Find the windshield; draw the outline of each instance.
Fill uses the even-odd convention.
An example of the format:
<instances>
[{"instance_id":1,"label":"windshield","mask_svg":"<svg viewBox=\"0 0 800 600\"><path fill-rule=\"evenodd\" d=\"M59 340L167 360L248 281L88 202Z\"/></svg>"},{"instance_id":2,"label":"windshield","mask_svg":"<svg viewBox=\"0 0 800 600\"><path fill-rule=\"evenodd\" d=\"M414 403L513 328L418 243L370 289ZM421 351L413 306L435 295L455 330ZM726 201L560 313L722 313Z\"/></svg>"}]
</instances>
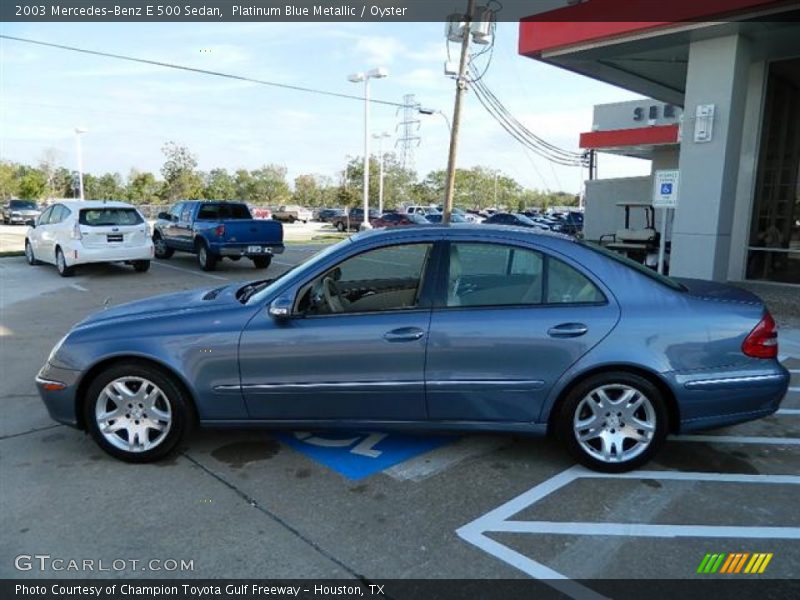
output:
<instances>
[{"instance_id":1,"label":"windshield","mask_svg":"<svg viewBox=\"0 0 800 600\"><path fill-rule=\"evenodd\" d=\"M79 215L79 220L80 224L90 226L126 226L137 225L144 222L138 211L132 208L98 208L96 209L81 209Z\"/></svg>"},{"instance_id":2,"label":"windshield","mask_svg":"<svg viewBox=\"0 0 800 600\"><path fill-rule=\"evenodd\" d=\"M526 216L522 214L516 214L517 219L521 222L527 225L533 225L536 223Z\"/></svg>"},{"instance_id":3,"label":"windshield","mask_svg":"<svg viewBox=\"0 0 800 600\"><path fill-rule=\"evenodd\" d=\"M602 246L596 242L586 241L585 240L576 242L615 261L633 269L645 276L671 288L677 291L686 291L686 288L675 280L667 276L660 274L656 271L644 265L618 253L610 250Z\"/></svg>"},{"instance_id":4,"label":"windshield","mask_svg":"<svg viewBox=\"0 0 800 600\"><path fill-rule=\"evenodd\" d=\"M16 200L10 200L9 207L13 209L36 210L37 208L36 204L32 201Z\"/></svg>"},{"instance_id":5,"label":"windshield","mask_svg":"<svg viewBox=\"0 0 800 600\"><path fill-rule=\"evenodd\" d=\"M324 260L329 256L337 252L338 250L352 242L347 238L318 252L304 262L289 270L300 278L306 273L314 269L316 264ZM263 289L253 295L247 302L248 305L261 302L275 292L282 283L282 278L290 271L288 271L273 281Z\"/></svg>"}]
</instances>

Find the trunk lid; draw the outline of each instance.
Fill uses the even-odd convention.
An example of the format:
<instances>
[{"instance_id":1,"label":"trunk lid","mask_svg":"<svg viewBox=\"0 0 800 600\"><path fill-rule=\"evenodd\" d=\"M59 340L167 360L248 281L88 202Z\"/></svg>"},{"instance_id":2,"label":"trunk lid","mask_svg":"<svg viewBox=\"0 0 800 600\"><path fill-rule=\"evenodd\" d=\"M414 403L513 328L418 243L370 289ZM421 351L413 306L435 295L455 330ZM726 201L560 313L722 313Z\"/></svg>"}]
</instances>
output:
<instances>
[{"instance_id":1,"label":"trunk lid","mask_svg":"<svg viewBox=\"0 0 800 600\"><path fill-rule=\"evenodd\" d=\"M727 284L705 280L684 278L672 278L676 281L683 285L686 289L686 293L697 298L714 301L754 305L763 305L763 301L755 294L749 291Z\"/></svg>"},{"instance_id":2,"label":"trunk lid","mask_svg":"<svg viewBox=\"0 0 800 600\"><path fill-rule=\"evenodd\" d=\"M280 222L269 220L259 220L251 219L247 220L237 219L223 220L218 223L224 227L224 232L222 236L219 236L220 241L227 243L242 244L280 244L283 240L283 229Z\"/></svg>"}]
</instances>

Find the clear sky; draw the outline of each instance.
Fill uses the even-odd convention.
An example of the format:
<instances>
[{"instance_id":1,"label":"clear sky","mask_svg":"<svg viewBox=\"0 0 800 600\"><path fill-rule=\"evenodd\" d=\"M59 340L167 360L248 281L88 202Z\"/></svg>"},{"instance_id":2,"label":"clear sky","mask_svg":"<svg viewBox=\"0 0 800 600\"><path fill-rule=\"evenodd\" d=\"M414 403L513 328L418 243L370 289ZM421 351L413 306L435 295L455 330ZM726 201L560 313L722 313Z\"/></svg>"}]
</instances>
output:
<instances>
[{"instance_id":1,"label":"clear sky","mask_svg":"<svg viewBox=\"0 0 800 600\"><path fill-rule=\"evenodd\" d=\"M268 162L286 165L290 180L304 172L338 177L348 155L363 155L363 106L360 102L321 96L15 42L0 39L0 155L2 159L35 164L52 148L63 165L75 168L75 126L84 126L90 131L83 136L85 170L90 173L117 171L126 176L131 168L158 172L163 159L160 148L169 139L186 145L198 156L200 168L254 169ZM364 86L347 82L348 73L383 65L390 70L389 78L372 82L372 97L399 102L410 92L424 105L452 113L454 82L442 74L446 53L442 24L436 23L258 23L2 24L0 30L5 34L310 87L360 95ZM592 105L637 98L629 92L519 56L516 51L518 31L515 23L499 23L493 59L484 80L510 111L538 135L559 146L577 151L579 132L591 130ZM580 169L557 167L525 150L488 115L471 92L466 97L458 166L483 165L503 171L527 187L578 192L582 180ZM421 145L415 150L415 167L420 175L446 166L448 131L441 117L420 115ZM649 172L649 162L602 154L599 161L600 177L641 175ZM394 108L372 105L371 131L394 133L400 117Z\"/></svg>"}]
</instances>

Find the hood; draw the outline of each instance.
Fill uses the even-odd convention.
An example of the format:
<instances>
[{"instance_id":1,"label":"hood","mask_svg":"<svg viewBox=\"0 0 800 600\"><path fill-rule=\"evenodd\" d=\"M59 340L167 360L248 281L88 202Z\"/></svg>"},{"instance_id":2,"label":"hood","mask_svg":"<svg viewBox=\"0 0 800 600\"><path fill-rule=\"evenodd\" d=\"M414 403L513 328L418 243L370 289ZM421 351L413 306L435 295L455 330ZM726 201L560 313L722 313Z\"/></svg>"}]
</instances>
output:
<instances>
[{"instance_id":1,"label":"hood","mask_svg":"<svg viewBox=\"0 0 800 600\"><path fill-rule=\"evenodd\" d=\"M78 327L97 324L115 320L129 320L141 318L151 318L214 309L224 305L241 305L235 297L235 293L241 284L231 284L215 288L204 288L174 293L160 295L116 306L94 313L78 324Z\"/></svg>"},{"instance_id":2,"label":"hood","mask_svg":"<svg viewBox=\"0 0 800 600\"><path fill-rule=\"evenodd\" d=\"M727 284L704 280L696 279L674 277L673 279L684 286L690 295L703 299L718 301L758 305L763 304L762 300L755 294L749 291Z\"/></svg>"}]
</instances>

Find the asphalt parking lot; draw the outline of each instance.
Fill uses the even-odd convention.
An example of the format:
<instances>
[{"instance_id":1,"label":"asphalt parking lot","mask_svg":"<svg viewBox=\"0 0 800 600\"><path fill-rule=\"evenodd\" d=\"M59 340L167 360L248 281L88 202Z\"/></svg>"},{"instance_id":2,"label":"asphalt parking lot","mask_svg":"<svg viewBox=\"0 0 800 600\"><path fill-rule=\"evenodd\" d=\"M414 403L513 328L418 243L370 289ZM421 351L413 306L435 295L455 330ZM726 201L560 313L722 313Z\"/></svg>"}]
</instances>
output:
<instances>
[{"instance_id":1,"label":"asphalt parking lot","mask_svg":"<svg viewBox=\"0 0 800 600\"><path fill-rule=\"evenodd\" d=\"M781 357L793 372L792 387L778 414L760 421L671 441L647 469L623 476L600 476L574 466L555 441L511 436L414 436L368 432L337 433L246 431L197 431L173 459L154 465L127 465L106 456L85 434L51 422L32 382L54 343L76 322L103 307L162 293L262 277L247 261L224 261L215 273L201 273L190 255L176 255L171 261L155 262L148 274L135 274L130 267L107 265L83 267L74 278L60 279L53 266L29 267L22 257L0 258L0 529L0 577L29 577L355 578L544 578L568 590L575 578L694 578L705 553L773 553L763 578L795 578L800 554L800 343L786 344ZM141 561L113 571L17 570L14 559L21 554L48 554L54 558ZM267 271L274 276L315 253L320 245L290 245ZM151 560L192 561L192 570L141 570Z\"/></svg>"}]
</instances>

